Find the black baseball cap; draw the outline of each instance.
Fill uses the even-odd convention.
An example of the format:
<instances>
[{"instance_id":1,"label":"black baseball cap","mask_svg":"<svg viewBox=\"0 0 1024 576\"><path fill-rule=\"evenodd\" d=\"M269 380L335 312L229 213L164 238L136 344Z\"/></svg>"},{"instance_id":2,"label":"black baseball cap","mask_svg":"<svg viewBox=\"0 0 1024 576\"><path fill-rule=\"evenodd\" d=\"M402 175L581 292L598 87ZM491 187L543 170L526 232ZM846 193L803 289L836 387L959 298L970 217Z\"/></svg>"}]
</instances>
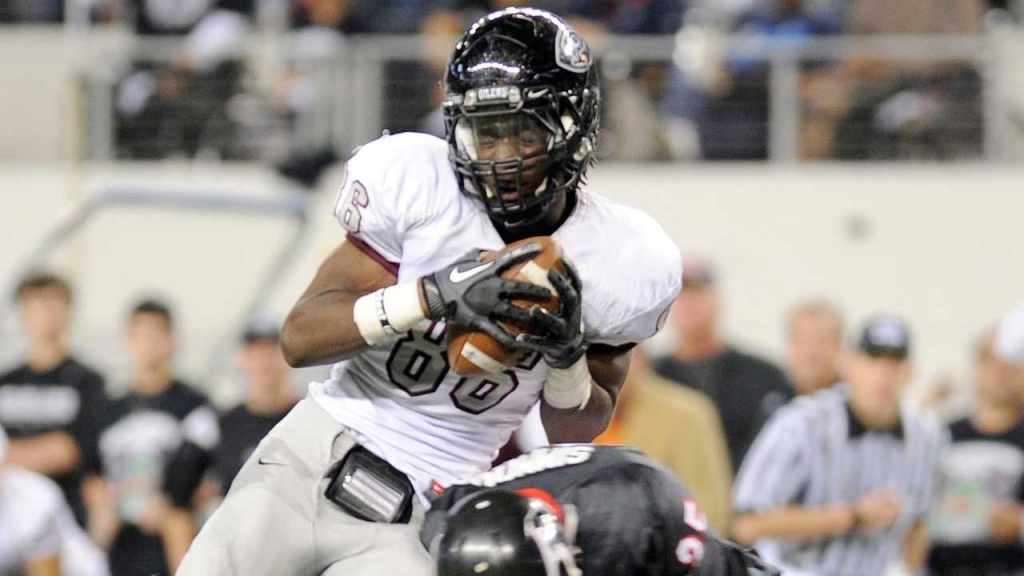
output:
<instances>
[{"instance_id":1,"label":"black baseball cap","mask_svg":"<svg viewBox=\"0 0 1024 576\"><path fill-rule=\"evenodd\" d=\"M274 343L278 343L280 339L280 329L277 323L268 319L258 318L250 321L247 325L242 337L243 344L251 344L258 341L269 341Z\"/></svg>"},{"instance_id":2,"label":"black baseball cap","mask_svg":"<svg viewBox=\"0 0 1024 576\"><path fill-rule=\"evenodd\" d=\"M902 360L910 356L911 338L908 326L902 319L893 316L883 315L878 315L870 318L865 322L854 343L857 350L874 357L890 357Z\"/></svg>"}]
</instances>

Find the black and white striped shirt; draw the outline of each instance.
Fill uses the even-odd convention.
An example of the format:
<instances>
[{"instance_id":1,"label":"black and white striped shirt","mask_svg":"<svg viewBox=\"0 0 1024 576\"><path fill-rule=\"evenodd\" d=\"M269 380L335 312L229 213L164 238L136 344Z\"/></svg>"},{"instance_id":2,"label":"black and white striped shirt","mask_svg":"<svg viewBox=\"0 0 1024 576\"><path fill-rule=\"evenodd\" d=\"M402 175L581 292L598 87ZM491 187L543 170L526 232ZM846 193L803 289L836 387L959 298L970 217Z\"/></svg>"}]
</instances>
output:
<instances>
[{"instance_id":1,"label":"black and white striped shirt","mask_svg":"<svg viewBox=\"0 0 1024 576\"><path fill-rule=\"evenodd\" d=\"M873 576L883 574L888 566L898 559L906 533L932 509L938 460L946 441L946 432L934 418L905 407L902 411L901 426L891 431L868 431L849 411L845 387L839 385L811 396L799 398L778 411L761 432L744 461L736 481L734 506L737 514L762 512L793 505L813 508L856 503L861 496L886 489L901 498L902 510L900 518L890 529L866 534L859 533L807 542L763 540L756 544L757 549L768 561L778 564L788 574L827 576Z\"/></svg>"}]
</instances>

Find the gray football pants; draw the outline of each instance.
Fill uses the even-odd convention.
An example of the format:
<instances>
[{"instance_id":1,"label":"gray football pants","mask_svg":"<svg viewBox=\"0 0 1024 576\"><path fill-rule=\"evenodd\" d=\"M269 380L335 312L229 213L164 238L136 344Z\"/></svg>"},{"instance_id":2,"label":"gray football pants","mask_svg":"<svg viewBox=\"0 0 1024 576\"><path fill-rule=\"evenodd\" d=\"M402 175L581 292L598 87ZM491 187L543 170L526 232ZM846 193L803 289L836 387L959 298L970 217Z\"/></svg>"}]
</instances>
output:
<instances>
[{"instance_id":1,"label":"gray football pants","mask_svg":"<svg viewBox=\"0 0 1024 576\"><path fill-rule=\"evenodd\" d=\"M412 518L408 524L387 524L367 522L352 517L324 496L330 469L357 443L354 435L330 416L312 400L307 398L301 401L262 441L243 467L224 501L201 530L177 572L177 576L270 576L303 575L358 576L433 576L433 561L418 539L425 509L415 497Z\"/></svg>"}]
</instances>

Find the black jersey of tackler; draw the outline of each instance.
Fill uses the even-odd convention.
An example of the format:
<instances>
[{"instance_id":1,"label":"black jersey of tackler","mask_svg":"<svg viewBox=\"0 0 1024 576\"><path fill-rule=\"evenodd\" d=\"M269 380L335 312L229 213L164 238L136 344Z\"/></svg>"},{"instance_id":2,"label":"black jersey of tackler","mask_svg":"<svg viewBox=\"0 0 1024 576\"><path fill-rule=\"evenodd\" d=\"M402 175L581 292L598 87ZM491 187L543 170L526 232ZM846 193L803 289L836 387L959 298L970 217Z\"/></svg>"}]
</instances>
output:
<instances>
[{"instance_id":1,"label":"black jersey of tackler","mask_svg":"<svg viewBox=\"0 0 1024 576\"><path fill-rule=\"evenodd\" d=\"M633 574L660 565L664 569L641 573L664 574L687 574L689 567L679 563L675 553L679 542L690 535L703 540L703 532L684 522L686 501L693 505L692 496L686 487L667 470L632 448L586 445L565 445L537 450L506 463L476 477L470 483L453 485L433 504L422 532L422 540L428 547L443 525L445 512L463 497L488 488L510 489L539 488L551 494L561 504L574 505L580 521L576 543L582 550L582 569L585 574Z\"/></svg>"}]
</instances>

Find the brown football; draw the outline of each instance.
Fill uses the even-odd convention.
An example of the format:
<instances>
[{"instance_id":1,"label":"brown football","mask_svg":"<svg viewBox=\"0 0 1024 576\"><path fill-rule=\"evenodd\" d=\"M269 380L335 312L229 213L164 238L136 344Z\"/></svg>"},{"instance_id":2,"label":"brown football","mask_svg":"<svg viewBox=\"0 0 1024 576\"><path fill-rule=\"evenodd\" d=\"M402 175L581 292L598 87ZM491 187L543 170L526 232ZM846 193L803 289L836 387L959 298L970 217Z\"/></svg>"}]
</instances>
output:
<instances>
[{"instance_id":1,"label":"brown football","mask_svg":"<svg viewBox=\"0 0 1024 576\"><path fill-rule=\"evenodd\" d=\"M460 326L450 326L448 337L448 357L451 370L462 376L480 375L504 371L523 360L524 352L508 350L492 337L483 332ZM486 253L481 259L482 263L493 260L500 254L524 243L535 242L541 244L542 251L534 258L511 267L502 273L502 277L526 282L546 287L552 292L552 297L544 302L513 300L514 304L528 308L535 303L552 312L557 312L560 306L557 292L548 280L548 271L553 268L564 273L561 263L563 252L559 244L546 235L521 240L507 246L502 251ZM523 332L519 326L503 322L502 326L513 335Z\"/></svg>"}]
</instances>

